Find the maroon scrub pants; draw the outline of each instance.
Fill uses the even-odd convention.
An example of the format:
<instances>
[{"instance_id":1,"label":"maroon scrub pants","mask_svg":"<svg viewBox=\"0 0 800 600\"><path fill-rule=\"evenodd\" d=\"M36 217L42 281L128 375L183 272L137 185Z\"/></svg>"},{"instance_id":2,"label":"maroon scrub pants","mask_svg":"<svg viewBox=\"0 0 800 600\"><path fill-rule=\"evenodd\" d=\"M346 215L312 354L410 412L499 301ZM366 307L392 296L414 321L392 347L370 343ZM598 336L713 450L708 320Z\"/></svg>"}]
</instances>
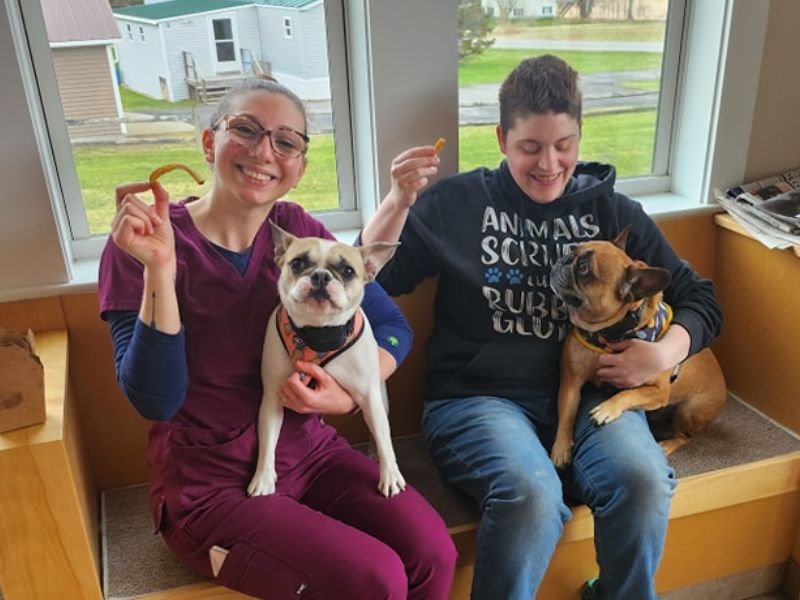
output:
<instances>
[{"instance_id":1,"label":"maroon scrub pants","mask_svg":"<svg viewBox=\"0 0 800 600\"><path fill-rule=\"evenodd\" d=\"M202 505L176 520L170 513L169 490L161 517L160 529L167 544L186 563L200 573L212 578L208 549L215 544L230 551L215 580L222 585L264 599L386 600L391 599L446 600L450 591L457 553L441 517L416 490L410 488L389 499L377 491L379 472L377 464L336 437L286 472L279 472L276 494L251 498L244 491L251 475L250 466L239 490L221 483Z\"/></svg>"}]
</instances>

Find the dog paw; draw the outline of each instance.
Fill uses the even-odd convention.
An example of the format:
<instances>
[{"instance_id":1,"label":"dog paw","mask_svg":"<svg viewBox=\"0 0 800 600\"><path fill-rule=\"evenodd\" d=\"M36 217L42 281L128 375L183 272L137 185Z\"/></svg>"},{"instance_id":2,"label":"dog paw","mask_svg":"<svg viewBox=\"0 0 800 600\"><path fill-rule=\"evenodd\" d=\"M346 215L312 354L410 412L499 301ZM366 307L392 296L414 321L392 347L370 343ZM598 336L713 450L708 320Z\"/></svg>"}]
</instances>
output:
<instances>
[{"instance_id":1,"label":"dog paw","mask_svg":"<svg viewBox=\"0 0 800 600\"><path fill-rule=\"evenodd\" d=\"M394 496L405 490L406 484L405 480L398 468L396 465L392 467L381 468L378 488L381 494L388 498Z\"/></svg>"},{"instance_id":2,"label":"dog paw","mask_svg":"<svg viewBox=\"0 0 800 600\"><path fill-rule=\"evenodd\" d=\"M593 408L590 412L591 419L598 425L605 425L619 418L623 411L616 403L609 401L604 401Z\"/></svg>"},{"instance_id":3,"label":"dog paw","mask_svg":"<svg viewBox=\"0 0 800 600\"><path fill-rule=\"evenodd\" d=\"M275 493L277 476L274 470L268 471L264 471L257 471L250 483L247 489L248 495L252 497L258 496L269 495Z\"/></svg>"},{"instance_id":4,"label":"dog paw","mask_svg":"<svg viewBox=\"0 0 800 600\"><path fill-rule=\"evenodd\" d=\"M551 451L551 459L556 467L559 469L563 469L569 466L572 461L572 442L570 441L556 440Z\"/></svg>"}]
</instances>

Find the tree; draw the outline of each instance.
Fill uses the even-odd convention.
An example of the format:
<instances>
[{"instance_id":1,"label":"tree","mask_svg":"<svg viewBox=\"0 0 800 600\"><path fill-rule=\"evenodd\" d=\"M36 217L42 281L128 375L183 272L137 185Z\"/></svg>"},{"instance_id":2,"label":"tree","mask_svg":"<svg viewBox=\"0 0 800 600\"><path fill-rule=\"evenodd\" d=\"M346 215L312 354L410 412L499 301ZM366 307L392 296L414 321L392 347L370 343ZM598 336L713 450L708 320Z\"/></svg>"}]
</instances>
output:
<instances>
[{"instance_id":1,"label":"tree","mask_svg":"<svg viewBox=\"0 0 800 600\"><path fill-rule=\"evenodd\" d=\"M627 20L631 21L635 21L634 8L634 0L627 0L627 9L626 13Z\"/></svg>"},{"instance_id":2,"label":"tree","mask_svg":"<svg viewBox=\"0 0 800 600\"><path fill-rule=\"evenodd\" d=\"M500 23L507 23L514 10L518 7L518 0L496 0L498 8L498 15Z\"/></svg>"},{"instance_id":3,"label":"tree","mask_svg":"<svg viewBox=\"0 0 800 600\"><path fill-rule=\"evenodd\" d=\"M479 0L459 0L458 11L459 45L459 59L480 54L494 43L494 38L487 38L492 28L492 21L486 14Z\"/></svg>"},{"instance_id":4,"label":"tree","mask_svg":"<svg viewBox=\"0 0 800 600\"><path fill-rule=\"evenodd\" d=\"M590 19L592 11L594 7L595 0L579 0L580 16L581 19Z\"/></svg>"}]
</instances>

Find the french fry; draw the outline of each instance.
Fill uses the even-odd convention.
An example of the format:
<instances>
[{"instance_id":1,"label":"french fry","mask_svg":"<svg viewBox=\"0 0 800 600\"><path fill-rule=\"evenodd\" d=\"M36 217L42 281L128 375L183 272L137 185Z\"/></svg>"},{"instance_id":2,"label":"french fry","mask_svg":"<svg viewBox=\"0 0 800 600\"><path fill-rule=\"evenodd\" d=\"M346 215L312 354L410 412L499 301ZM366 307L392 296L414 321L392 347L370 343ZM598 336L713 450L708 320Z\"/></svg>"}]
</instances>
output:
<instances>
[{"instance_id":1,"label":"french fry","mask_svg":"<svg viewBox=\"0 0 800 600\"><path fill-rule=\"evenodd\" d=\"M200 185L204 183L204 179L195 171L191 168L181 163L170 163L159 167L152 171L149 177L149 181L152 186L160 177L174 170L179 169L186 172Z\"/></svg>"},{"instance_id":2,"label":"french fry","mask_svg":"<svg viewBox=\"0 0 800 600\"><path fill-rule=\"evenodd\" d=\"M437 154L441 151L445 144L446 140L443 138L438 138L435 143L434 146L434 150Z\"/></svg>"}]
</instances>

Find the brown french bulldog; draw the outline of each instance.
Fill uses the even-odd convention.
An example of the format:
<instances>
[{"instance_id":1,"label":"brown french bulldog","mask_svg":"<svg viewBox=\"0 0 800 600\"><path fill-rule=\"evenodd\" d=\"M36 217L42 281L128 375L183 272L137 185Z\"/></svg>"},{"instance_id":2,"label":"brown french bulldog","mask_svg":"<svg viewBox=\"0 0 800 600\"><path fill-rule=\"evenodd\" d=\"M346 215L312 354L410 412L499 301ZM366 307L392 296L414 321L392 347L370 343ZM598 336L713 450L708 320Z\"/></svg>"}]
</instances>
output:
<instances>
[{"instance_id":1,"label":"brown french bulldog","mask_svg":"<svg viewBox=\"0 0 800 600\"><path fill-rule=\"evenodd\" d=\"M670 271L630 259L624 249L630 229L628 225L613 242L595 241L581 243L569 254L558 260L551 270L551 287L567 308L573 328L563 347L558 398L558 427L550 458L559 469L571 464L574 426L582 386L590 380L599 385L596 375L604 343L633 338L656 342L670 325L672 309L662 301L663 291L671 281ZM686 360L674 369L666 370L640 387L621 390L594 408L590 417L599 425L613 422L627 409L674 410L670 430L660 444L667 455L685 445L691 436L705 428L719 413L726 400L726 384L719 365L711 350L707 348Z\"/></svg>"}]
</instances>

